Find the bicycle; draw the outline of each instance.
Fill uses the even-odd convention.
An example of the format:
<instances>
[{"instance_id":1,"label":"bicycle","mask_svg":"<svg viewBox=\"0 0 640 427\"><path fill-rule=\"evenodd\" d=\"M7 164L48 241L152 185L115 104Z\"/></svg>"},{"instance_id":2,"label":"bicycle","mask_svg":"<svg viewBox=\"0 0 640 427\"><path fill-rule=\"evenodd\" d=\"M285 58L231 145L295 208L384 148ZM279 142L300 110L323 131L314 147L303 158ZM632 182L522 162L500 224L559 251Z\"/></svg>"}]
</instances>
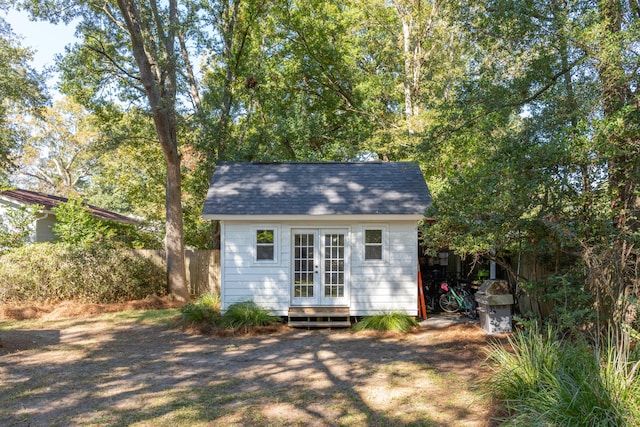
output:
<instances>
[{"instance_id":1,"label":"bicycle","mask_svg":"<svg viewBox=\"0 0 640 427\"><path fill-rule=\"evenodd\" d=\"M442 282L440 288L444 291L439 298L439 305L442 310L449 313L461 312L471 319L477 318L477 304L474 298L469 291L459 286L457 291L451 286L449 286L447 282Z\"/></svg>"}]
</instances>

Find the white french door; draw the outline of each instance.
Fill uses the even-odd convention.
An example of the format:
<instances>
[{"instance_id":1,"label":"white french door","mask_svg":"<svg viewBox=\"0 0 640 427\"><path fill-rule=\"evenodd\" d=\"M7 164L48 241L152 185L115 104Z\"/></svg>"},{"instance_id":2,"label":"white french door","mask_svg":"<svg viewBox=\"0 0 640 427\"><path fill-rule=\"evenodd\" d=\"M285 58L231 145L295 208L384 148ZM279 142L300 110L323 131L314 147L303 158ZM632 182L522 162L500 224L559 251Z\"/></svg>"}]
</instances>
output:
<instances>
[{"instance_id":1,"label":"white french door","mask_svg":"<svg viewBox=\"0 0 640 427\"><path fill-rule=\"evenodd\" d=\"M302 306L341 306L348 305L348 259L347 230L341 229L293 229L292 234L292 304Z\"/></svg>"}]
</instances>

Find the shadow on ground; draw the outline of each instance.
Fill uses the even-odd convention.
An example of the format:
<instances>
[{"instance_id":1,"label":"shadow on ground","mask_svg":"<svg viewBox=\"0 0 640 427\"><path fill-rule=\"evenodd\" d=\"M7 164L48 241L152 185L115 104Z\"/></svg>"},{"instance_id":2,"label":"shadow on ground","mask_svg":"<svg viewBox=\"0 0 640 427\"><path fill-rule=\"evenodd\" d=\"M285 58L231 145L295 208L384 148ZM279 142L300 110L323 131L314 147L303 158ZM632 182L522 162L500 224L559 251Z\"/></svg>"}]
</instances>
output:
<instances>
[{"instance_id":1,"label":"shadow on ground","mask_svg":"<svg viewBox=\"0 0 640 427\"><path fill-rule=\"evenodd\" d=\"M0 426L81 425L312 425L391 426L395 425L482 426L489 424L489 405L477 390L476 380L482 369L483 351L489 340L476 324L463 321L425 321L420 332L408 335L355 333L342 330L296 330L255 337L215 337L186 334L171 327L131 320L107 322L89 318L65 323L63 328L0 330L3 346L0 358Z\"/></svg>"}]
</instances>

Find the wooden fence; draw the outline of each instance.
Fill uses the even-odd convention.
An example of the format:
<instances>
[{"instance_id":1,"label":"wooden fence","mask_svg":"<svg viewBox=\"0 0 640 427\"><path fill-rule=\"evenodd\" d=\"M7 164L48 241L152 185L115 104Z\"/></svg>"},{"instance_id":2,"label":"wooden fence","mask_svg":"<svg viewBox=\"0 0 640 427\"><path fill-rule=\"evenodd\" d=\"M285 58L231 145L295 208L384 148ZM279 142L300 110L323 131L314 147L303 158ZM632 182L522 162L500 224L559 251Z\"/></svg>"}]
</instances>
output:
<instances>
[{"instance_id":1,"label":"wooden fence","mask_svg":"<svg viewBox=\"0 0 640 427\"><path fill-rule=\"evenodd\" d=\"M204 293L209 292L215 295L220 295L220 250L195 250L187 249L185 253L186 271L190 294L196 296ZM165 256L165 250L136 250L135 252L144 257L152 260L158 265L166 269Z\"/></svg>"}]
</instances>

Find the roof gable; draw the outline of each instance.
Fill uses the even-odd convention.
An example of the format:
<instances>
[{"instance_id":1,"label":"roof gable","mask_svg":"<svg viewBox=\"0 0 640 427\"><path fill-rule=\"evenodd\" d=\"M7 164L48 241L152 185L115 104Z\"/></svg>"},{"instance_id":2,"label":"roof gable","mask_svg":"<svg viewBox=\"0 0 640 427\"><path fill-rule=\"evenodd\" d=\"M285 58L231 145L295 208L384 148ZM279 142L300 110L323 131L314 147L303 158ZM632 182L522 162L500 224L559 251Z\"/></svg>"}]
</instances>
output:
<instances>
[{"instance_id":1,"label":"roof gable","mask_svg":"<svg viewBox=\"0 0 640 427\"><path fill-rule=\"evenodd\" d=\"M245 163L221 162L216 167L203 208L205 218L214 219L231 215L422 215L431 202L431 197L420 169L416 163L369 162L365 163Z\"/></svg>"},{"instance_id":2,"label":"roof gable","mask_svg":"<svg viewBox=\"0 0 640 427\"><path fill-rule=\"evenodd\" d=\"M43 207L45 211L51 211L60 204L68 202L68 198L45 194L37 192L19 189L7 190L0 193L0 197L22 205L38 205ZM136 219L94 206L90 205L84 205L88 210L91 215L102 220L117 221L115 222L134 224L138 222Z\"/></svg>"}]
</instances>

